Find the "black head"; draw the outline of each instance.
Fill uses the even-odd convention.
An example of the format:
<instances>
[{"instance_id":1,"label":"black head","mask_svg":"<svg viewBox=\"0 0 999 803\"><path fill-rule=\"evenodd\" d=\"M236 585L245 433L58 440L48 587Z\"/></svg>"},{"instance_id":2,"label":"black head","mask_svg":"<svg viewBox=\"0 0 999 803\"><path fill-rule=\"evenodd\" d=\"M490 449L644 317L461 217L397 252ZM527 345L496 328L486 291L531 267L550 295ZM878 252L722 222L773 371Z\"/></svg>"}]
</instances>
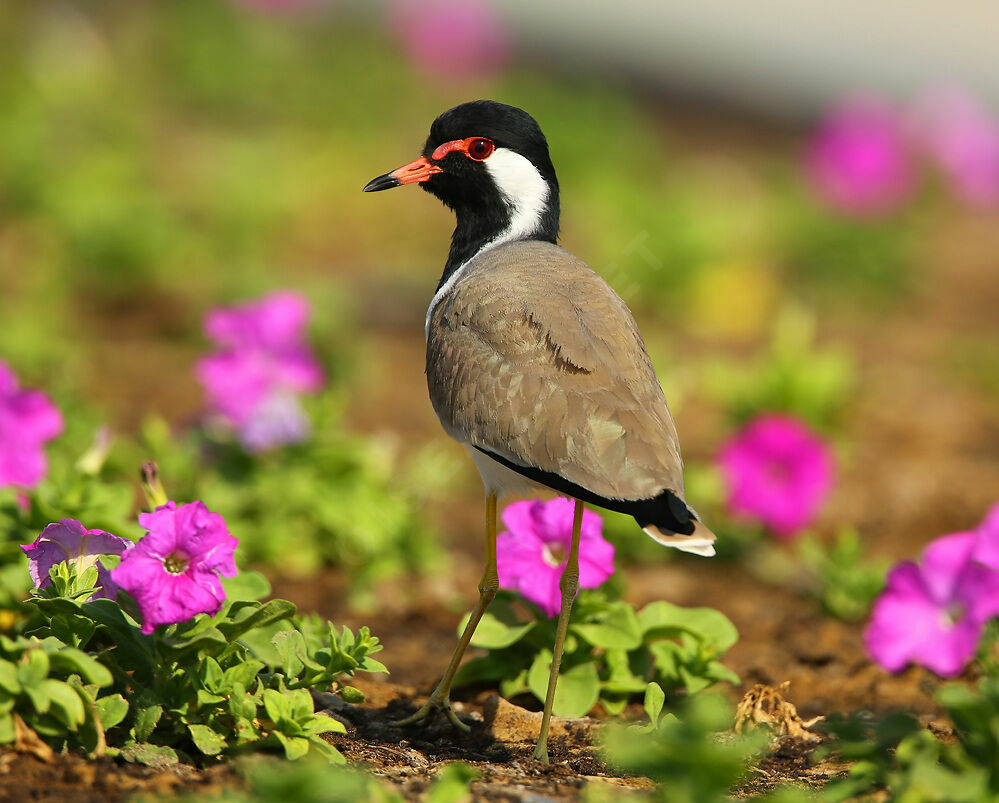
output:
<instances>
[{"instance_id":1,"label":"black head","mask_svg":"<svg viewBox=\"0 0 999 803\"><path fill-rule=\"evenodd\" d=\"M460 105L441 114L433 123L420 158L370 182L364 191L376 191L416 182L456 212L457 222L447 268L453 270L485 246L518 239L540 239L555 242L558 230L559 208L559 190L546 139L536 121L522 109L488 100L480 100Z\"/></svg>"}]
</instances>

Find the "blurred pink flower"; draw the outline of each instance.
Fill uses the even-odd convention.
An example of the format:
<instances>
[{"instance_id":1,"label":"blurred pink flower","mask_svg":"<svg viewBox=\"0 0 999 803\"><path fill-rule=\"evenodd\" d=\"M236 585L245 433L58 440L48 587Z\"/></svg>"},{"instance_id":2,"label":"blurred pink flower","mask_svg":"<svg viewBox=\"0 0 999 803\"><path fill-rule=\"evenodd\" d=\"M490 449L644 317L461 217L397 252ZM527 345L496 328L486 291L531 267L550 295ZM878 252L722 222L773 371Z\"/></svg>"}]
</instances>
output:
<instances>
[{"instance_id":1,"label":"blurred pink flower","mask_svg":"<svg viewBox=\"0 0 999 803\"><path fill-rule=\"evenodd\" d=\"M318 391L323 381L322 371L303 337L309 314L308 302L296 293L280 292L249 303L211 311L205 321L205 332L221 350L200 360L196 369L197 377L207 391L209 411L222 416L237 432L242 443L253 452L276 445L300 441L309 436L309 422L298 398L298 394Z\"/></svg>"},{"instance_id":2,"label":"blurred pink flower","mask_svg":"<svg viewBox=\"0 0 999 803\"><path fill-rule=\"evenodd\" d=\"M7 364L0 360L0 486L34 487L47 473L47 461L43 444L60 434L63 429L62 415L43 392L36 390L19 390L17 378Z\"/></svg>"},{"instance_id":3,"label":"blurred pink flower","mask_svg":"<svg viewBox=\"0 0 999 803\"><path fill-rule=\"evenodd\" d=\"M76 564L77 571L81 573L96 564L98 573L97 583L100 587L91 599L103 598L114 599L118 589L109 572L97 559L102 555L119 555L132 544L129 540L97 529L87 531L79 521L71 519L64 519L46 526L33 543L21 547L29 561L29 571L35 588L43 588L53 584L49 573L53 566L68 561Z\"/></svg>"},{"instance_id":4,"label":"blurred pink flower","mask_svg":"<svg viewBox=\"0 0 999 803\"><path fill-rule=\"evenodd\" d=\"M420 69L431 76L454 79L464 79L486 76L501 70L508 60L511 48L509 35L489 3L484 0L395 0L390 10L390 21L412 62Z\"/></svg>"},{"instance_id":5,"label":"blurred pink flower","mask_svg":"<svg viewBox=\"0 0 999 803\"><path fill-rule=\"evenodd\" d=\"M859 95L847 99L831 110L808 145L805 154L805 169L813 188L821 199L846 214L859 217L871 217L889 213L899 207L910 195L914 184L914 170L908 141L898 112L888 103L876 97Z\"/></svg>"},{"instance_id":6,"label":"blurred pink flower","mask_svg":"<svg viewBox=\"0 0 999 803\"><path fill-rule=\"evenodd\" d=\"M770 414L757 417L723 447L719 457L719 463L727 490L727 506L732 514L760 522L781 538L790 539L812 522L831 490L834 474L832 457L826 444L799 420L785 415Z\"/></svg>"},{"instance_id":7,"label":"blurred pink flower","mask_svg":"<svg viewBox=\"0 0 999 803\"><path fill-rule=\"evenodd\" d=\"M512 503L503 510L502 520L507 529L499 534L497 542L497 564L500 587L517 590L525 598L541 607L548 617L556 616L561 611L561 594L559 582L567 562L572 532L574 501L566 498L556 498L549 501L531 500ZM583 510L579 555L579 588L597 588L614 573L614 547L602 537L602 518L592 511Z\"/></svg>"},{"instance_id":8,"label":"blurred pink flower","mask_svg":"<svg viewBox=\"0 0 999 803\"><path fill-rule=\"evenodd\" d=\"M864 641L870 657L888 671L898 672L911 662L921 665L942 676L958 675L974 656L986 623L999 613L999 562L993 563L999 555L999 509L997 505L977 530L941 536L926 547L919 564L909 561L897 565L888 575L886 588L874 604L871 619L864 633Z\"/></svg>"},{"instance_id":9,"label":"blurred pink flower","mask_svg":"<svg viewBox=\"0 0 999 803\"><path fill-rule=\"evenodd\" d=\"M199 613L216 614L226 599L219 575L235 576L234 550L239 542L229 532L221 515L210 512L201 500L179 506L171 501L153 512L140 514L139 522L148 532L140 541L124 553L120 565L111 571L112 579L136 601L142 620L142 633L151 633L159 626L187 621Z\"/></svg>"},{"instance_id":10,"label":"blurred pink flower","mask_svg":"<svg viewBox=\"0 0 999 803\"><path fill-rule=\"evenodd\" d=\"M911 120L912 138L939 167L949 184L953 193L963 202L971 206L986 207L999 203L999 122L974 95L958 87L939 87L928 90L916 103Z\"/></svg>"}]
</instances>

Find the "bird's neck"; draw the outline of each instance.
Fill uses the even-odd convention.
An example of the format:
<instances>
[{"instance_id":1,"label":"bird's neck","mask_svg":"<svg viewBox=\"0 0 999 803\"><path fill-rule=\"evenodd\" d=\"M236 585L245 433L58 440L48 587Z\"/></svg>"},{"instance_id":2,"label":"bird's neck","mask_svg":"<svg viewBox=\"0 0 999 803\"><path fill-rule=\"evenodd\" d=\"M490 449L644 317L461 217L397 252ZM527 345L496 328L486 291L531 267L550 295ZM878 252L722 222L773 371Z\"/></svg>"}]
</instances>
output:
<instances>
[{"instance_id":1,"label":"bird's neck","mask_svg":"<svg viewBox=\"0 0 999 803\"><path fill-rule=\"evenodd\" d=\"M457 220L446 265L438 286L438 291L465 264L483 250L507 243L523 240L538 240L556 243L559 223L559 199L557 183L549 183L545 192L521 202L511 203L501 198L494 202L483 205L480 198L474 208L454 207Z\"/></svg>"}]
</instances>

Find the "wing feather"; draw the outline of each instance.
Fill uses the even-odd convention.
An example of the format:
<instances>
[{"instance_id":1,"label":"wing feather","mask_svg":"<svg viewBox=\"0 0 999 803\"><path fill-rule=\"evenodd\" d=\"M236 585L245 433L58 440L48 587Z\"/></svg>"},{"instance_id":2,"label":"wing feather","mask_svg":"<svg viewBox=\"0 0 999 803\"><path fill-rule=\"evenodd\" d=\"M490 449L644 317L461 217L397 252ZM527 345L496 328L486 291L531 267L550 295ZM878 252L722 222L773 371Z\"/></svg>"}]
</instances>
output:
<instances>
[{"instance_id":1,"label":"wing feather","mask_svg":"<svg viewBox=\"0 0 999 803\"><path fill-rule=\"evenodd\" d=\"M562 248L543 242L520 242L489 249L466 266L459 279L433 309L428 339L427 374L432 404L446 431L458 440L500 455L514 463L552 472L599 495L615 499L646 499L668 488L683 495L682 466L675 428L663 393L637 327L627 306L597 274Z\"/></svg>"}]
</instances>

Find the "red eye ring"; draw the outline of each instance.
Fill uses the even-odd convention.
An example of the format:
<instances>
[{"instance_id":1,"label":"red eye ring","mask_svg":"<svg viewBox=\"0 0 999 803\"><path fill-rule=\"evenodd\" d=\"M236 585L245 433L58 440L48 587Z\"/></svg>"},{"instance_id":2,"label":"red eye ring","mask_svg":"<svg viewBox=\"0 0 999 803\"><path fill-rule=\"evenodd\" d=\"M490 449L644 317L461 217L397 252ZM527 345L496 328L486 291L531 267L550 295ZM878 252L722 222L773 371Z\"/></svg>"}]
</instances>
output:
<instances>
[{"instance_id":1,"label":"red eye ring","mask_svg":"<svg viewBox=\"0 0 999 803\"><path fill-rule=\"evenodd\" d=\"M489 157L495 150L495 146L493 142L486 138L472 138L466 141L466 153L471 160L479 161L483 161Z\"/></svg>"},{"instance_id":2,"label":"red eye ring","mask_svg":"<svg viewBox=\"0 0 999 803\"><path fill-rule=\"evenodd\" d=\"M461 152L474 161L484 161L495 151L495 145L492 140L482 137L471 137L463 140L455 140L443 143L435 149L430 158L436 162L446 157L450 152Z\"/></svg>"}]
</instances>

